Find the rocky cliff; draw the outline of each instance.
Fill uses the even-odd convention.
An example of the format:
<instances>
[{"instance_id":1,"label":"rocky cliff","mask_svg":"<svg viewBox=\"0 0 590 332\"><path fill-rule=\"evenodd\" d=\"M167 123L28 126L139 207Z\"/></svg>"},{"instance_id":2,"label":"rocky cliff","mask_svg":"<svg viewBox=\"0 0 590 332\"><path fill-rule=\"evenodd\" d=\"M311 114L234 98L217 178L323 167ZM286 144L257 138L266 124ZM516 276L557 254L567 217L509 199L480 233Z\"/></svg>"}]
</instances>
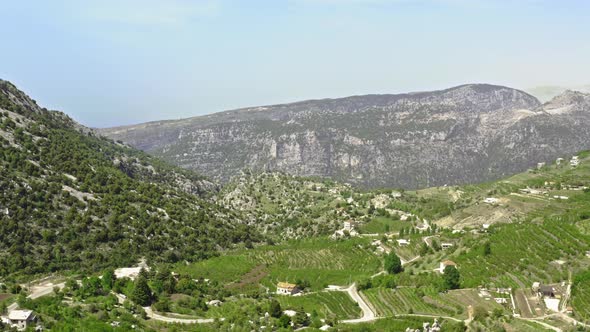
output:
<instances>
[{"instance_id":1,"label":"rocky cliff","mask_svg":"<svg viewBox=\"0 0 590 332\"><path fill-rule=\"evenodd\" d=\"M241 109L175 121L162 121L100 130L101 134L123 141L187 168L192 168L215 179L226 180L243 168L278 170L297 175L329 177L366 187L399 187L412 188L485 181L521 171L541 161L548 161L558 156L589 148L590 142L588 95L569 91L544 105L527 93L506 87L483 84L470 84L439 91L389 95L370 95L333 99L313 100L294 103Z\"/></svg>"}]
</instances>

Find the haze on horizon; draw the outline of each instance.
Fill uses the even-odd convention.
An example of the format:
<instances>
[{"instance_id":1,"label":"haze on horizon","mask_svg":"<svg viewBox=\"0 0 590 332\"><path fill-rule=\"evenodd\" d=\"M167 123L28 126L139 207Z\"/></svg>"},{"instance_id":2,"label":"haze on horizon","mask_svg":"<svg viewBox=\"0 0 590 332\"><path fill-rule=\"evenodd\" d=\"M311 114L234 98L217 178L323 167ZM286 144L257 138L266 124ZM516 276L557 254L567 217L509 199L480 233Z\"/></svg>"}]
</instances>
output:
<instances>
[{"instance_id":1,"label":"haze on horizon","mask_svg":"<svg viewBox=\"0 0 590 332\"><path fill-rule=\"evenodd\" d=\"M542 85L575 86L589 84L590 34L590 2L569 0L562 1L538 0L509 1L503 0L287 0L280 1L180 0L75 1L71 0L41 1L24 0L3 3L3 17L0 23L4 38L0 58L0 78L9 80L36 98L42 106L62 110L87 126L104 127L193 116L235 108L312 99L374 93L394 93L445 88L466 83L492 83L524 89Z\"/></svg>"}]
</instances>

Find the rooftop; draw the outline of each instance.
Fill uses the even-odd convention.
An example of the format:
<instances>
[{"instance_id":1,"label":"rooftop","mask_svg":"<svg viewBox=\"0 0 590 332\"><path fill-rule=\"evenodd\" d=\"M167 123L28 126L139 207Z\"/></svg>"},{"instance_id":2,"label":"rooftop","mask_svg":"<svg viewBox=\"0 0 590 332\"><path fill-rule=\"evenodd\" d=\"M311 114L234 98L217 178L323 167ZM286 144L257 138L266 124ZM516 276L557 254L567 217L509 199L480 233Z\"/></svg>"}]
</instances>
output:
<instances>
[{"instance_id":1,"label":"rooftop","mask_svg":"<svg viewBox=\"0 0 590 332\"><path fill-rule=\"evenodd\" d=\"M29 310L13 310L9 312L8 318L11 320L26 320L30 318L33 314L33 311Z\"/></svg>"},{"instance_id":2,"label":"rooftop","mask_svg":"<svg viewBox=\"0 0 590 332\"><path fill-rule=\"evenodd\" d=\"M279 282L277 285L278 288L287 288L287 289L291 288L295 288L296 286L297 285L286 282Z\"/></svg>"}]
</instances>

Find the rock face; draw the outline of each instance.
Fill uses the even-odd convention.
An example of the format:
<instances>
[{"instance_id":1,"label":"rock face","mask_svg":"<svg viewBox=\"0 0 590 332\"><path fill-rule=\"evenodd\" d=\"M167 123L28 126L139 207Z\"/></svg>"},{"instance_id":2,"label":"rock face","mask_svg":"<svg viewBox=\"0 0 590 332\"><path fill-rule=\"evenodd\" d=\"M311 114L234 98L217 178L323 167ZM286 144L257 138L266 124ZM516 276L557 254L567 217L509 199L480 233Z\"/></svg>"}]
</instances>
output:
<instances>
[{"instance_id":1,"label":"rock face","mask_svg":"<svg viewBox=\"0 0 590 332\"><path fill-rule=\"evenodd\" d=\"M470 84L439 91L391 95L370 95L333 99L315 100L286 104L241 109L181 120L156 122L99 130L102 134L125 142L187 168L192 168L215 179L224 181L246 168L284 171L295 175L328 177L365 187L397 187L412 188L485 181L522 171L541 161L549 161L561 155L590 148L590 118L589 95L569 91L544 105L527 93L506 87L483 84Z\"/></svg>"}]
</instances>

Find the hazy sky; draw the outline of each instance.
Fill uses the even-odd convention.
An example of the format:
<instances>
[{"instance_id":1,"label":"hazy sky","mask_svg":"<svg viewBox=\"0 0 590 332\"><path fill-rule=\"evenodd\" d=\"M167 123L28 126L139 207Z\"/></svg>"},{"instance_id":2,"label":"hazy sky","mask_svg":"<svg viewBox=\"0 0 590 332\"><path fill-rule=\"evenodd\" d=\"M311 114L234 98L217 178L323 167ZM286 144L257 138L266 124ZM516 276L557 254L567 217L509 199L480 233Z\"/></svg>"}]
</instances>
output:
<instances>
[{"instance_id":1,"label":"hazy sky","mask_svg":"<svg viewBox=\"0 0 590 332\"><path fill-rule=\"evenodd\" d=\"M11 80L45 107L64 111L85 125L102 127L197 115L234 108L318 98L371 93L391 93L442 88L469 82L487 82L522 88L548 84L573 85L590 83L590 1L516 0L225 0L102 0L98 1L60 0L17 1L1 0L0 28L2 32L0 51L0 78Z\"/></svg>"}]
</instances>

